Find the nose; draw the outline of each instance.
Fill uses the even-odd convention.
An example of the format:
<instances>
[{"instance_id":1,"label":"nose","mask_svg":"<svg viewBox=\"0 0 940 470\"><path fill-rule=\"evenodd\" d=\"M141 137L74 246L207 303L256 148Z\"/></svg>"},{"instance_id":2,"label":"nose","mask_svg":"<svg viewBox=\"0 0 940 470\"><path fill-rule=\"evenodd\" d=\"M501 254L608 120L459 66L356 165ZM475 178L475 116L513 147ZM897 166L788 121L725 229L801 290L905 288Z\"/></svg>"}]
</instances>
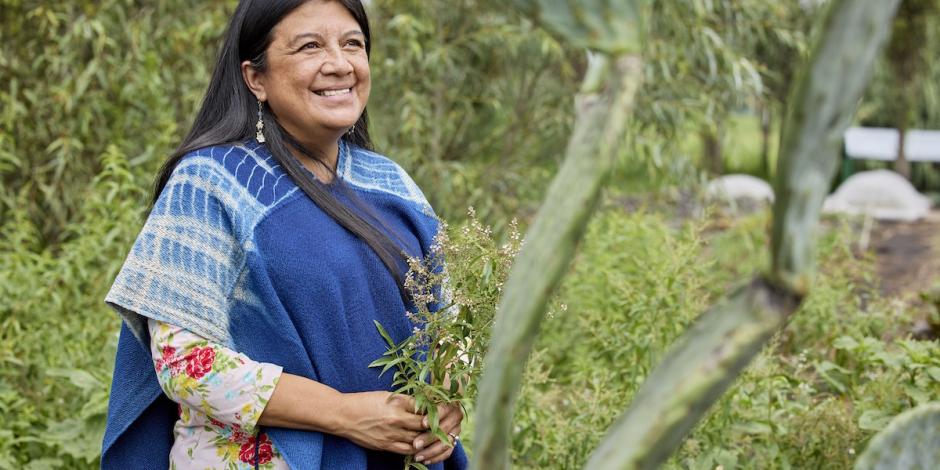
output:
<instances>
[{"instance_id":1,"label":"nose","mask_svg":"<svg viewBox=\"0 0 940 470\"><path fill-rule=\"evenodd\" d=\"M330 49L330 51L322 66L322 72L326 74L341 75L349 74L353 72L353 67L351 62L350 62L341 48L335 47Z\"/></svg>"}]
</instances>

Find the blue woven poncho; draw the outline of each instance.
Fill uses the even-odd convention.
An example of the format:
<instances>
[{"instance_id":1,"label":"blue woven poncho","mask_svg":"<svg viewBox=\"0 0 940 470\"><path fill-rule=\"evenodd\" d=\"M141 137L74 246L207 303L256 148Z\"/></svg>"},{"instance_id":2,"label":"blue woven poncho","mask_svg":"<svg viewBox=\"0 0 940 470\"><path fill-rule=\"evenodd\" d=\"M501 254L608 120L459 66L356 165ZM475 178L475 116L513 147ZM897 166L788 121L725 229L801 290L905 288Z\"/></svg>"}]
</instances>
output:
<instances>
[{"instance_id":1,"label":"blue woven poncho","mask_svg":"<svg viewBox=\"0 0 940 470\"><path fill-rule=\"evenodd\" d=\"M253 142L206 148L186 155L173 171L105 300L123 316L102 455L102 469L167 468L173 424L177 418L176 405L161 393L148 348L147 317L177 325L240 352L257 361L278 364L287 372L316 380L343 392L393 390L390 376L367 366L385 352L386 346L372 322L378 319L395 341L401 341L412 332L402 299L392 275L370 247L338 224L310 200L279 167L265 147ZM350 196L370 207L411 257L427 254L439 225L421 191L399 166L383 156L340 142L336 182L329 187L335 196L351 208ZM402 456L367 450L334 435L280 428L264 428L293 470L328 469L402 468ZM449 460L432 468L463 469L468 464L460 443Z\"/></svg>"}]
</instances>

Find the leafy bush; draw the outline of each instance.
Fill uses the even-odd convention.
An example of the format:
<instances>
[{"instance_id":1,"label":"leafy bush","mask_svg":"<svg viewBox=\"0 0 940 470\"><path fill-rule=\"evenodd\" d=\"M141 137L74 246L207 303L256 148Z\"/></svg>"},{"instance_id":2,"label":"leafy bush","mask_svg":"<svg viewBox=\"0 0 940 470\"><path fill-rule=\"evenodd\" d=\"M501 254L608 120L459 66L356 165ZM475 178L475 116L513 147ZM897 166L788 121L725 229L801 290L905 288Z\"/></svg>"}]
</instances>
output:
<instances>
[{"instance_id":1,"label":"leafy bush","mask_svg":"<svg viewBox=\"0 0 940 470\"><path fill-rule=\"evenodd\" d=\"M714 216L691 220L679 228L669 228L668 220L657 214L624 214L619 208L609 207L593 220L582 250L557 300L568 308L548 319L530 362L514 425L514 461L519 468L580 468L611 423L626 408L651 365L657 363L665 348L733 279L739 279L764 264L767 215L761 214L733 222L726 230L714 231ZM846 250L850 227L836 223L822 240L820 251L822 271L813 293L784 332L767 348L711 411L669 463L668 468L848 468L874 432L896 413L939 397L940 344L902 339L889 344L882 337L902 337L911 322L890 300L882 299L865 276L873 270L870 259L857 259Z\"/></svg>"},{"instance_id":2,"label":"leafy bush","mask_svg":"<svg viewBox=\"0 0 940 470\"><path fill-rule=\"evenodd\" d=\"M389 0L373 3L372 17L376 47L371 61L375 83L370 107L373 135L379 149L392 155L408 168L444 220L462 220L468 205L476 208L482 218L502 230L511 217L539 199L553 172L554 164L566 142L572 116L573 96L579 85L585 53L567 47L509 7L506 2L495 0L451 1Z\"/></svg>"},{"instance_id":3,"label":"leafy bush","mask_svg":"<svg viewBox=\"0 0 940 470\"><path fill-rule=\"evenodd\" d=\"M155 171L185 132L207 84L209 69L233 1L183 2L0 0L0 207L0 468L96 468L119 321L101 302L140 227ZM497 0L428 1L392 0L372 3L376 48L371 62L376 82L370 108L377 147L407 167L441 213L459 229L467 204L473 204L500 240L513 214L525 221L550 180L570 125L572 97L584 63L583 53L565 47ZM676 215L661 210L628 214L611 202L590 225L587 239L553 307L529 366L516 420L514 459L521 468L571 468L581 464L668 345L728 284L765 265L766 216L729 221L715 214L676 223ZM696 468L846 467L874 430L899 411L938 397L938 345L904 339L908 313L873 290L871 260L857 259L846 250L849 228L836 223L821 246L823 276L801 312L702 423L669 465ZM662 25L650 88L642 94L658 106L646 106L637 146L650 160L621 164L614 180L635 190L688 181L696 176L663 135L675 136L711 117L712 105L756 84L722 74L744 63L736 37L748 37L746 24L725 40L709 39L724 17L744 21L729 10L716 19L697 2L685 1L666 7L695 14L677 26L695 47L687 51L669 49L669 24ZM494 264L470 262L451 265L451 276L471 282L493 276ZM696 51L718 51L719 71L701 75ZM499 242L482 247L496 261ZM472 422L463 431L472 453Z\"/></svg>"},{"instance_id":4,"label":"leafy bush","mask_svg":"<svg viewBox=\"0 0 940 470\"><path fill-rule=\"evenodd\" d=\"M186 129L207 83L207 75L228 7L222 2L186 2L178 0L142 3L125 0L54 2L0 0L0 69L4 85L0 90L0 100L5 104L0 119L0 220L7 220L17 207L38 228L31 241L41 247L52 246L68 238L63 229L76 219L89 184L103 169L99 156L113 146L126 155L135 174L151 174Z\"/></svg>"},{"instance_id":5,"label":"leafy bush","mask_svg":"<svg viewBox=\"0 0 940 470\"><path fill-rule=\"evenodd\" d=\"M59 2L0 0L0 99L5 105L0 114L0 363L0 468L77 468L97 464L119 318L101 302L140 227L155 171L186 131L207 84L209 71L234 2L138 2L127 0ZM550 157L569 115L555 106L572 96L565 88L577 81L566 50L494 0L485 5L492 15L477 15L478 2L461 2L453 9L437 3L398 1L372 6L376 46L372 60L376 85L372 103L373 131L380 149L408 167L432 198L438 211L458 221L470 200L497 221L520 208L519 201L537 199L540 186L529 182L533 174L544 181L551 175L551 163L528 165ZM509 105L518 89L528 89L535 99ZM437 36L441 24L453 33L445 38Z\"/></svg>"},{"instance_id":6,"label":"leafy bush","mask_svg":"<svg viewBox=\"0 0 940 470\"><path fill-rule=\"evenodd\" d=\"M108 392L116 345L116 318L104 305L102 299L140 225L140 211L145 195L138 180L130 174L127 156L112 146L99 158L103 171L94 179L76 220L62 230L70 239L55 249L39 250L34 246L38 230L30 220L25 206L13 212L12 221L3 225L0 237L0 328L0 419L4 438L0 444L0 468L23 468L28 461L33 468L73 468L93 465L97 460L103 434Z\"/></svg>"}]
</instances>

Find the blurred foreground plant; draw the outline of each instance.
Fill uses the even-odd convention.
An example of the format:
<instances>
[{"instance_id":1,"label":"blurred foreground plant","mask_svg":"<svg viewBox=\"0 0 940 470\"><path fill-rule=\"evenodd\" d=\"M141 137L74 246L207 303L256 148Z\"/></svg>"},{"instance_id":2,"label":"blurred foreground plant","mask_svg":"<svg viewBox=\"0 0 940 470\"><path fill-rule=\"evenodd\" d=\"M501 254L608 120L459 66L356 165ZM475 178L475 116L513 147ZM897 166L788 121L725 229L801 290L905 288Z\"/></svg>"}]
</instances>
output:
<instances>
[{"instance_id":1,"label":"blurred foreground plant","mask_svg":"<svg viewBox=\"0 0 940 470\"><path fill-rule=\"evenodd\" d=\"M813 253L820 208L838 160L837 139L847 127L867 81L869 68L886 37L898 0L837 1L833 1L808 60L794 86L781 144L771 245L772 269L741 287L706 312L674 344L670 351L646 378L627 411L613 425L586 464L586 469L655 469L669 457L703 415L795 311L813 282ZM593 41L586 45L600 54L599 61L591 64L580 101L609 104L580 110L567 156L529 233L528 241L507 282L507 296L501 301L478 408L480 445L472 468L509 468L507 452L514 402L520 387L522 367L530 352L548 299L573 254L610 167L605 152L623 133L625 120L632 112L636 87L642 76L630 65L614 72L609 63L640 64L645 45L634 36L610 32L596 16L614 12L607 0L583 0L570 6L591 22ZM531 7L547 25L578 44L585 36L579 27L557 23L558 3L533 0L518 2ZM637 8L621 10L615 21L624 25L644 24L640 0L635 0ZM623 44L623 51L610 49L599 37ZM600 91L607 91L610 97L600 100Z\"/></svg>"},{"instance_id":2,"label":"blurred foreground plant","mask_svg":"<svg viewBox=\"0 0 940 470\"><path fill-rule=\"evenodd\" d=\"M926 404L906 412L894 418L885 429L873 438L869 446L854 466L856 470L906 470L934 468L940 460L940 402Z\"/></svg>"}]
</instances>

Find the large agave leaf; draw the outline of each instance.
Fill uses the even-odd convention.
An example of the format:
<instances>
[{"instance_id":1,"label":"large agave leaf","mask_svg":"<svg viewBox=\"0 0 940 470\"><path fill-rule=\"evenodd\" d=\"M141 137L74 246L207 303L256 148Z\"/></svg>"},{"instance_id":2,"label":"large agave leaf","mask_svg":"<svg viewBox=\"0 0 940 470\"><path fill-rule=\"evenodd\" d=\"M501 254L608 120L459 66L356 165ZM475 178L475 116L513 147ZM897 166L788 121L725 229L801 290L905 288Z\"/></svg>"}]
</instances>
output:
<instances>
[{"instance_id":1,"label":"large agave leaf","mask_svg":"<svg viewBox=\"0 0 940 470\"><path fill-rule=\"evenodd\" d=\"M546 198L525 238L525 243L510 272L499 307L480 385L475 422L473 470L509 468L508 445L511 439L511 421L516 397L521 387L524 364L531 350L549 298L565 273L598 200L600 191L621 147L642 77L642 60L635 56L624 56L613 62L602 53L591 60L583 88L577 99L578 114L574 131L570 139L564 164L550 186Z\"/></svg>"},{"instance_id":2,"label":"large agave leaf","mask_svg":"<svg viewBox=\"0 0 940 470\"><path fill-rule=\"evenodd\" d=\"M856 470L921 470L936 469L940 464L940 403L928 403L896 416L887 427L876 435L854 466Z\"/></svg>"},{"instance_id":3,"label":"large agave leaf","mask_svg":"<svg viewBox=\"0 0 940 470\"><path fill-rule=\"evenodd\" d=\"M595 470L654 469L667 459L685 436L797 307L808 287L808 272L811 268L807 254L811 249L820 206L838 161L838 141L850 121L863 91L878 51L887 38L899 0L833 0L809 59L798 78L786 121L781 145L777 203L774 208L775 272L772 279L758 279L709 311L671 347L665 359L651 372L626 412L620 417L595 451L585 468Z\"/></svg>"},{"instance_id":4,"label":"large agave leaf","mask_svg":"<svg viewBox=\"0 0 940 470\"><path fill-rule=\"evenodd\" d=\"M812 282L814 238L822 204L839 161L839 153L844 131L850 123L869 78L871 66L890 34L892 21L901 0L843 0L830 2L830 11L823 25L823 40L817 43L810 57L811 66L801 70L787 103L788 111L783 128L779 152L780 156L775 184L774 223L772 242L773 278L776 283L802 294L808 292Z\"/></svg>"},{"instance_id":5,"label":"large agave leaf","mask_svg":"<svg viewBox=\"0 0 940 470\"><path fill-rule=\"evenodd\" d=\"M614 55L639 52L643 34L642 29L641 10L648 0L514 0L515 6L537 19L547 28L563 36L577 46Z\"/></svg>"}]
</instances>

